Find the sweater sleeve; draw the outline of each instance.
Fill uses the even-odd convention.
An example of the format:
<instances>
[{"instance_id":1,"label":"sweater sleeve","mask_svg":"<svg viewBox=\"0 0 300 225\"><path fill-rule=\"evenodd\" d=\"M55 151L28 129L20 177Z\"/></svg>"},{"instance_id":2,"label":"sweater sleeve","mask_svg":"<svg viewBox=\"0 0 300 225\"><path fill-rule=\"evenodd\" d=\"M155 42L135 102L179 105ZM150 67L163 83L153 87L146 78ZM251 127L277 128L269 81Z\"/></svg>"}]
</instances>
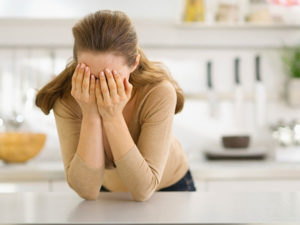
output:
<instances>
[{"instance_id":1,"label":"sweater sleeve","mask_svg":"<svg viewBox=\"0 0 300 225\"><path fill-rule=\"evenodd\" d=\"M120 159L115 162L117 171L119 175L131 194L134 200L139 201L144 201L149 199L155 191L161 180L168 156L171 142L171 138L173 120L177 99L176 91L175 90L171 83L161 85L161 84L151 90L147 97L141 110L140 120L141 126L140 135L136 144Z\"/></svg>"},{"instance_id":2,"label":"sweater sleeve","mask_svg":"<svg viewBox=\"0 0 300 225\"><path fill-rule=\"evenodd\" d=\"M101 185L102 185L104 173L104 165L100 168L94 168L88 165L76 152L79 140L81 125L81 120L79 116L75 113L71 106L61 99L57 99L53 108L56 124L57 131L60 144L61 152L64 165L65 176L68 184L81 197L88 200L95 199L98 197Z\"/></svg>"}]
</instances>

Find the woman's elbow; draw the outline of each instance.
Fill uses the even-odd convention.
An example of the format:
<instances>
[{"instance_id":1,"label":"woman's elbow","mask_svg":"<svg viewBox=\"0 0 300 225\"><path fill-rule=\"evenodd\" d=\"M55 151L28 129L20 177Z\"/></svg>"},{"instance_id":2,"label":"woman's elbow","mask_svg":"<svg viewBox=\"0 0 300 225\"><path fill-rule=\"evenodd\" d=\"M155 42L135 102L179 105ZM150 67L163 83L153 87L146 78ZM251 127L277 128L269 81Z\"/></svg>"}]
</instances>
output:
<instances>
[{"instance_id":1,"label":"woman's elbow","mask_svg":"<svg viewBox=\"0 0 300 225\"><path fill-rule=\"evenodd\" d=\"M98 198L100 191L100 189L98 188L91 188L91 187L87 189L88 188L84 188L75 184L75 186L68 178L67 182L70 188L74 191L82 198L86 200L96 200Z\"/></svg>"},{"instance_id":2,"label":"woman's elbow","mask_svg":"<svg viewBox=\"0 0 300 225\"><path fill-rule=\"evenodd\" d=\"M99 191L96 193L97 192L93 193L81 193L77 192L80 197L86 200L95 200L97 199L99 195Z\"/></svg>"},{"instance_id":3,"label":"woman's elbow","mask_svg":"<svg viewBox=\"0 0 300 225\"><path fill-rule=\"evenodd\" d=\"M149 192L137 192L131 193L131 195L134 201L140 202L144 202L149 200L153 194L155 190L153 190Z\"/></svg>"},{"instance_id":4,"label":"woman's elbow","mask_svg":"<svg viewBox=\"0 0 300 225\"><path fill-rule=\"evenodd\" d=\"M131 192L132 198L136 201L143 202L149 200L156 190L160 182L160 180L155 178L151 180L151 182L147 185L145 185L145 183L138 188Z\"/></svg>"}]
</instances>

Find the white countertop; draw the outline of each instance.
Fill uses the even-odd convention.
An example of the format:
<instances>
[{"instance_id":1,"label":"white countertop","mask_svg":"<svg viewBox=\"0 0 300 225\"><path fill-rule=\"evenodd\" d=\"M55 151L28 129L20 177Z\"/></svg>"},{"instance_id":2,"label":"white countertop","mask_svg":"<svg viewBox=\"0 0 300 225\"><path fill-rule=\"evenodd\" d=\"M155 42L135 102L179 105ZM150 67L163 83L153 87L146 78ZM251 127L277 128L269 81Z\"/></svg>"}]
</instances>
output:
<instances>
[{"instance_id":1,"label":"white countertop","mask_svg":"<svg viewBox=\"0 0 300 225\"><path fill-rule=\"evenodd\" d=\"M45 193L38 193L28 192L26 193L12 193L0 194L0 224L92 224L201 224L214 223L223 224L227 223L231 224L235 223L244 224L269 224L273 223L282 224L291 224L300 223L300 192L288 192L266 193L262 192L254 193L226 193L226 194L210 192L155 192L148 201L142 202L133 201L129 193L116 192L112 193L101 193L98 199L90 201L84 200L72 193L63 193L59 192Z\"/></svg>"},{"instance_id":2,"label":"white countertop","mask_svg":"<svg viewBox=\"0 0 300 225\"><path fill-rule=\"evenodd\" d=\"M59 180L65 180L64 174L64 170L62 161L29 161L24 163L11 163L7 164L0 161L0 182L19 181L38 181Z\"/></svg>"},{"instance_id":3,"label":"white countertop","mask_svg":"<svg viewBox=\"0 0 300 225\"><path fill-rule=\"evenodd\" d=\"M203 157L200 157L192 161L190 159L190 168L194 177L198 180L223 179L300 179L300 162L282 162L271 159L257 160L207 160ZM25 163L17 164L6 164L0 161L0 182L19 181L25 181L60 180L64 180L64 170L62 161L42 161L32 160Z\"/></svg>"}]
</instances>

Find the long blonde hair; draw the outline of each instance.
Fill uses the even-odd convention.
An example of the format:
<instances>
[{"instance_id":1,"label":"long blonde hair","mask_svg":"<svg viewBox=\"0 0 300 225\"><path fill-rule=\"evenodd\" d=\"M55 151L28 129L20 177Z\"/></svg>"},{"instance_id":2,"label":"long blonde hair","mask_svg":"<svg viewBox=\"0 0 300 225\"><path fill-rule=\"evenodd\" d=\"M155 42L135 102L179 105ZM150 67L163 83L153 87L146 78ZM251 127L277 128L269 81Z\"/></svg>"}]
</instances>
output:
<instances>
[{"instance_id":1,"label":"long blonde hair","mask_svg":"<svg viewBox=\"0 0 300 225\"><path fill-rule=\"evenodd\" d=\"M130 19L126 14L120 11L100 10L86 16L75 24L72 29L73 37L74 35L73 57L72 61L69 62L61 73L39 90L36 96L35 103L47 116L54 105L56 99L70 93L71 89L71 81L77 62L77 51L112 52L116 52L124 56L127 61L128 66L134 65L137 54L140 54L140 61L138 66L130 75L129 82L133 85L132 96L140 88L148 84L154 84L164 80L169 80L173 85L176 91L177 97L177 102L175 110L175 114L181 111L184 105L184 98L183 91L172 77L168 69L160 62L149 61L148 59L143 51L138 45L137 35Z\"/></svg>"}]
</instances>

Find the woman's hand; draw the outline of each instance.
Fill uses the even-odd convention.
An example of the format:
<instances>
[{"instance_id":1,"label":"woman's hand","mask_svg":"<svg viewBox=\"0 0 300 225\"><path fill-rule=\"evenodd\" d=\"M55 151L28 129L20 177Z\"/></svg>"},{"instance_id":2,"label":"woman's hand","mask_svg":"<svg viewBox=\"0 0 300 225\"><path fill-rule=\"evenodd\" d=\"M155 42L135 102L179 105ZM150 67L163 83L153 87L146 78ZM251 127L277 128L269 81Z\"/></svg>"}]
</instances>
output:
<instances>
[{"instance_id":1,"label":"woman's hand","mask_svg":"<svg viewBox=\"0 0 300 225\"><path fill-rule=\"evenodd\" d=\"M93 117L100 117L98 112L95 94L95 76L90 74L90 70L89 67L88 67L83 64L78 64L73 74L72 79L72 85L71 94L75 99L78 103L82 111L83 116Z\"/></svg>"},{"instance_id":2,"label":"woman's hand","mask_svg":"<svg viewBox=\"0 0 300 225\"><path fill-rule=\"evenodd\" d=\"M132 86L125 77L123 81L120 74L114 70L110 71L109 69L105 69L105 71L100 73L100 79L96 80L96 98L99 112L103 120L104 121L111 120L116 117L123 116L122 112L125 106L131 97ZM106 82L105 76L108 80Z\"/></svg>"}]
</instances>

